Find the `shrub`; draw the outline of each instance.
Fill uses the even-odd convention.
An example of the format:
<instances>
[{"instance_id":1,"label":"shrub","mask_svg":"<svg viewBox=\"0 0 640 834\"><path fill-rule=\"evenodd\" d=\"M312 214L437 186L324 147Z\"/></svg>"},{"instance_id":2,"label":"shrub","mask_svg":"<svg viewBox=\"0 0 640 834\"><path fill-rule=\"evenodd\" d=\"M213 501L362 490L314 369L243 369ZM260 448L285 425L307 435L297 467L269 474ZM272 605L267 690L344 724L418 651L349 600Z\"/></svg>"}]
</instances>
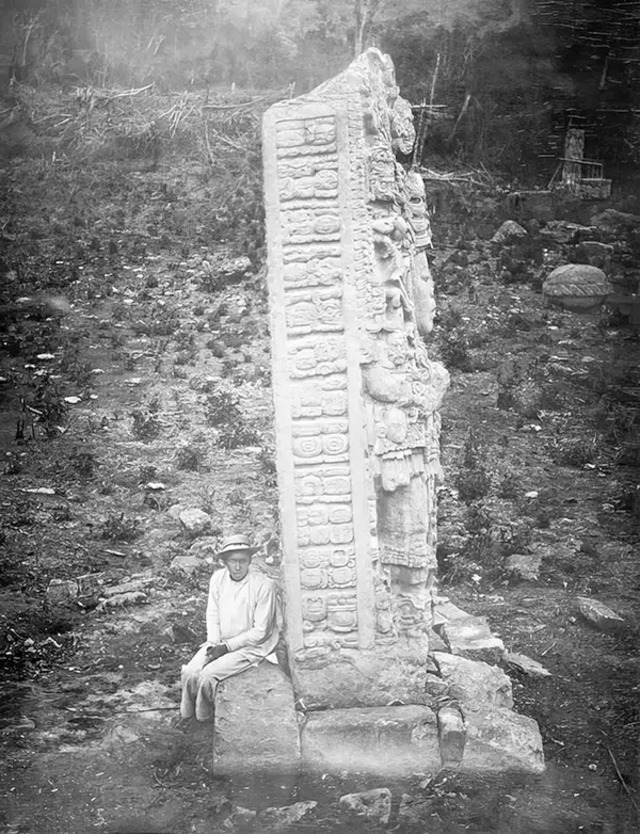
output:
<instances>
[{"instance_id":1,"label":"shrub","mask_svg":"<svg viewBox=\"0 0 640 834\"><path fill-rule=\"evenodd\" d=\"M142 534L137 519L127 517L124 512L118 514L110 514L107 519L103 522L101 529L101 538L111 541L118 542L132 542Z\"/></svg>"},{"instance_id":2,"label":"shrub","mask_svg":"<svg viewBox=\"0 0 640 834\"><path fill-rule=\"evenodd\" d=\"M473 369L471 357L469 351L470 347L467 335L461 327L457 327L453 329L442 333L440 339L440 352L445 366L451 369L457 369L463 372L469 372Z\"/></svg>"},{"instance_id":3,"label":"shrub","mask_svg":"<svg viewBox=\"0 0 640 834\"><path fill-rule=\"evenodd\" d=\"M456 482L460 500L469 503L485 496L489 491L491 480L486 467L486 455L479 442L474 432L470 430L465 442L463 466L457 477Z\"/></svg>"},{"instance_id":4,"label":"shrub","mask_svg":"<svg viewBox=\"0 0 640 834\"><path fill-rule=\"evenodd\" d=\"M135 438L146 442L158 437L161 431L162 426L160 421L155 414L150 412L150 407L136 410L130 414L133 420L132 431Z\"/></svg>"},{"instance_id":5,"label":"shrub","mask_svg":"<svg viewBox=\"0 0 640 834\"><path fill-rule=\"evenodd\" d=\"M574 439L563 439L556 442L552 449L552 457L554 461L559 464L580 467L592 463L596 460L598 452L598 445L596 435L589 437L582 437Z\"/></svg>"},{"instance_id":6,"label":"shrub","mask_svg":"<svg viewBox=\"0 0 640 834\"><path fill-rule=\"evenodd\" d=\"M262 438L258 428L243 414L239 393L228 383L221 380L208 395L206 405L206 414L207 422L218 429L218 444L223 448L228 450L245 446L258 444Z\"/></svg>"},{"instance_id":7,"label":"shrub","mask_svg":"<svg viewBox=\"0 0 640 834\"><path fill-rule=\"evenodd\" d=\"M187 445L179 446L175 453L174 460L175 467L179 470L188 471L205 471L207 467L205 461L205 451L201 445L197 444Z\"/></svg>"}]
</instances>

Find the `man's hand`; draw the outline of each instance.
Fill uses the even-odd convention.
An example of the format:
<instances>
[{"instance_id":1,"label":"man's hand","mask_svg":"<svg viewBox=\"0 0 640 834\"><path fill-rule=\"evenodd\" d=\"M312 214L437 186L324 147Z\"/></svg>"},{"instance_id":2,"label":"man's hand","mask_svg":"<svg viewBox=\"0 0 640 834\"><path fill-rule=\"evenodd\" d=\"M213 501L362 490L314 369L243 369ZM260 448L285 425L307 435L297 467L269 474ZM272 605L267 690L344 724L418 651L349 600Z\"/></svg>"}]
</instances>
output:
<instances>
[{"instance_id":1,"label":"man's hand","mask_svg":"<svg viewBox=\"0 0 640 834\"><path fill-rule=\"evenodd\" d=\"M206 660L205 665L223 656L228 652L228 648L223 643L207 647L206 656Z\"/></svg>"}]
</instances>

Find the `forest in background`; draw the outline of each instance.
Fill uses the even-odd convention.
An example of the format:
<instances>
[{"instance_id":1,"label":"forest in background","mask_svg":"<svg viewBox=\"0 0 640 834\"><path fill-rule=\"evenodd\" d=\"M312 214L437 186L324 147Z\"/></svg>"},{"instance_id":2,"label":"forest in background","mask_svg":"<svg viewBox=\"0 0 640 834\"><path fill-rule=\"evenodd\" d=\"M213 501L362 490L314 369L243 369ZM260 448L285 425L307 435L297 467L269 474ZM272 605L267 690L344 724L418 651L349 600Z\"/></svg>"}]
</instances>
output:
<instances>
[{"instance_id":1,"label":"forest in background","mask_svg":"<svg viewBox=\"0 0 640 834\"><path fill-rule=\"evenodd\" d=\"M343 67L364 47L375 44L393 56L402 93L415 104L425 102L440 106L431 123L425 152L434 161L489 167L517 180L548 172L560 154L568 114L579 114L587 126L587 155L617 169L640 161L640 95L637 82L640 63L640 4L635 0L575 0L570 4L556 0L375 0L47 0L5 0L0 3L0 76L6 96L19 84L134 89L151 86L156 93L234 89L272 89L290 86L295 94L305 93Z\"/></svg>"}]
</instances>

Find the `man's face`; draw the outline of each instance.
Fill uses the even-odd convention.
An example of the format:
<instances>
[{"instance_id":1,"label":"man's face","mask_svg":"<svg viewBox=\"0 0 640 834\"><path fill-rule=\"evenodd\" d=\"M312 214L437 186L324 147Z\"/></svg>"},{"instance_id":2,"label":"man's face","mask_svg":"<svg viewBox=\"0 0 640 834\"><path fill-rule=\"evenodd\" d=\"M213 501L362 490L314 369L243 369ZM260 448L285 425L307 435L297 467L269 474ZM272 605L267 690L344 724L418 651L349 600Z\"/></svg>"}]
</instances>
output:
<instances>
[{"instance_id":1,"label":"man's face","mask_svg":"<svg viewBox=\"0 0 640 834\"><path fill-rule=\"evenodd\" d=\"M252 558L251 554L244 551L232 551L225 555L224 562L228 570L231 577L234 581L240 581L247 575Z\"/></svg>"}]
</instances>

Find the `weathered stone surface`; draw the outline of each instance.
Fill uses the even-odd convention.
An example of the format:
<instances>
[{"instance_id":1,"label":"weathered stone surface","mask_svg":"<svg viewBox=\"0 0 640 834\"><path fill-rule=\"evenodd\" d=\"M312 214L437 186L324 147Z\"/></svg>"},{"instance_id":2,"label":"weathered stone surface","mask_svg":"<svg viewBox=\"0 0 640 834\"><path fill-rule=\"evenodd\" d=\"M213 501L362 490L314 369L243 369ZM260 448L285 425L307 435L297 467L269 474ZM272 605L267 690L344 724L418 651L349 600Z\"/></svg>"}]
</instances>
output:
<instances>
[{"instance_id":1,"label":"weathered stone surface","mask_svg":"<svg viewBox=\"0 0 640 834\"><path fill-rule=\"evenodd\" d=\"M432 655L442 679L447 685L449 689L453 688L455 695L461 702L474 708L478 706L496 706L508 708L513 708L512 684L508 676L499 668L480 661L470 660L464 657L434 651Z\"/></svg>"},{"instance_id":2,"label":"weathered stone surface","mask_svg":"<svg viewBox=\"0 0 640 834\"><path fill-rule=\"evenodd\" d=\"M518 222L511 220L507 220L500 226L491 239L491 244L507 244L528 236L528 232Z\"/></svg>"},{"instance_id":3,"label":"weathered stone surface","mask_svg":"<svg viewBox=\"0 0 640 834\"><path fill-rule=\"evenodd\" d=\"M193 574L201 568L203 564L201 560L195 555L188 554L176 556L171 560L170 567L177 569L189 575Z\"/></svg>"},{"instance_id":4,"label":"weathered stone surface","mask_svg":"<svg viewBox=\"0 0 640 834\"><path fill-rule=\"evenodd\" d=\"M584 597L577 597L578 609L583 617L602 631L610 633L615 633L620 631L624 628L625 622L623 618L606 605L595 599Z\"/></svg>"},{"instance_id":5,"label":"weathered stone surface","mask_svg":"<svg viewBox=\"0 0 640 834\"><path fill-rule=\"evenodd\" d=\"M218 774L230 774L240 772L278 771L287 772L298 770L300 763L300 745L297 719L291 682L280 668L265 660L259 665L220 683L215 700L214 771Z\"/></svg>"},{"instance_id":6,"label":"weathered stone surface","mask_svg":"<svg viewBox=\"0 0 640 834\"><path fill-rule=\"evenodd\" d=\"M296 692L308 710L330 708L383 707L396 700L406 703L423 704L426 678L424 663L416 663L397 656L389 658L384 670L380 670L375 660L365 654L360 656L353 652L352 658L338 658L329 668L322 666L318 669L308 668L302 676L294 676Z\"/></svg>"},{"instance_id":7,"label":"weathered stone surface","mask_svg":"<svg viewBox=\"0 0 640 834\"><path fill-rule=\"evenodd\" d=\"M413 773L441 767L436 719L432 710L424 706L397 706L384 708L339 709L307 714L301 735L303 769L308 771L331 772L347 771L403 777Z\"/></svg>"},{"instance_id":8,"label":"weathered stone surface","mask_svg":"<svg viewBox=\"0 0 640 834\"><path fill-rule=\"evenodd\" d=\"M601 304L607 296L612 293L613 289L604 272L596 267L583 264L566 264L555 269L548 275L543 285L543 296L550 302L560 304L568 309L581 310L587 310Z\"/></svg>"},{"instance_id":9,"label":"weathered stone surface","mask_svg":"<svg viewBox=\"0 0 640 834\"><path fill-rule=\"evenodd\" d=\"M465 620L470 616L469 613L451 603L449 599L445 597L441 597L434 600L433 624L434 628L450 622Z\"/></svg>"},{"instance_id":10,"label":"weathered stone surface","mask_svg":"<svg viewBox=\"0 0 640 834\"><path fill-rule=\"evenodd\" d=\"M445 706L438 710L437 718L441 760L443 767L458 767L463 761L466 738L466 728L461 710L454 706Z\"/></svg>"},{"instance_id":11,"label":"weathered stone surface","mask_svg":"<svg viewBox=\"0 0 640 834\"><path fill-rule=\"evenodd\" d=\"M107 597L101 599L97 607L97 611L105 610L111 608L125 607L127 606L144 604L148 602L148 594L141 590L133 590L120 593L113 593Z\"/></svg>"},{"instance_id":12,"label":"weathered stone surface","mask_svg":"<svg viewBox=\"0 0 640 834\"><path fill-rule=\"evenodd\" d=\"M461 769L474 772L487 771L511 771L537 773L544 771L544 758L541 738L537 724L533 719L515 713L505 708L495 707L475 710L465 710L466 742L464 756Z\"/></svg>"},{"instance_id":13,"label":"weathered stone surface","mask_svg":"<svg viewBox=\"0 0 640 834\"><path fill-rule=\"evenodd\" d=\"M75 601L78 595L78 585L76 580L57 579L55 578L50 580L45 593L47 603L51 606L67 605Z\"/></svg>"},{"instance_id":14,"label":"weathered stone surface","mask_svg":"<svg viewBox=\"0 0 640 834\"><path fill-rule=\"evenodd\" d=\"M539 573L542 562L542 555L539 553L532 553L528 554L513 554L508 557L505 565L508 572L526 581L537 581L539 577Z\"/></svg>"},{"instance_id":15,"label":"weathered stone surface","mask_svg":"<svg viewBox=\"0 0 640 834\"><path fill-rule=\"evenodd\" d=\"M183 528L189 537L195 538L210 530L211 526L211 518L207 513L200 509L194 508L182 510L179 514L179 520Z\"/></svg>"},{"instance_id":16,"label":"weathered stone surface","mask_svg":"<svg viewBox=\"0 0 640 834\"><path fill-rule=\"evenodd\" d=\"M546 677L552 674L543 665L523 654L513 652L505 651L503 659L508 665L513 667L526 674L536 677Z\"/></svg>"},{"instance_id":17,"label":"weathered stone surface","mask_svg":"<svg viewBox=\"0 0 640 834\"><path fill-rule=\"evenodd\" d=\"M611 257L614 251L614 246L596 241L588 240L580 243L576 248L575 255L578 260L601 269L606 272L610 265Z\"/></svg>"},{"instance_id":18,"label":"weathered stone surface","mask_svg":"<svg viewBox=\"0 0 640 834\"><path fill-rule=\"evenodd\" d=\"M492 635L486 618L469 616L468 617L443 624L439 630L444 640L452 654L462 656L474 660L481 660L495 665L500 659L504 650L504 645L502 640Z\"/></svg>"},{"instance_id":19,"label":"weathered stone surface","mask_svg":"<svg viewBox=\"0 0 640 834\"><path fill-rule=\"evenodd\" d=\"M356 816L361 817L386 825L390 820L392 795L388 788L380 788L362 792L343 795L339 801L339 807Z\"/></svg>"},{"instance_id":20,"label":"weathered stone surface","mask_svg":"<svg viewBox=\"0 0 640 834\"><path fill-rule=\"evenodd\" d=\"M447 652L448 648L441 636L433 629L432 629L429 636L430 651Z\"/></svg>"},{"instance_id":21,"label":"weathered stone surface","mask_svg":"<svg viewBox=\"0 0 640 834\"><path fill-rule=\"evenodd\" d=\"M289 806L273 807L267 808L259 814L258 821L260 825L270 829L280 828L295 824L305 817L308 813L316 808L318 804L317 801L300 801Z\"/></svg>"},{"instance_id":22,"label":"weathered stone surface","mask_svg":"<svg viewBox=\"0 0 640 834\"><path fill-rule=\"evenodd\" d=\"M232 828L236 826L239 827L251 825L255 822L257 815L257 811L238 805L228 819L229 823Z\"/></svg>"},{"instance_id":23,"label":"weathered stone surface","mask_svg":"<svg viewBox=\"0 0 640 834\"><path fill-rule=\"evenodd\" d=\"M436 481L440 476L438 410L448 384L447 370L429 357L424 340L433 326L433 282L426 253L431 237L424 185L417 172L404 172L395 155L411 153L415 135L410 105L399 96L391 60L374 48L363 53L347 70L303 97L274 105L265 116L263 138L277 459L285 570L286 636L296 693L316 706L382 703L407 696L406 676L423 675L416 691L423 689L431 610L430 595L436 568ZM391 666L402 667L393 679L387 672Z\"/></svg>"}]
</instances>

